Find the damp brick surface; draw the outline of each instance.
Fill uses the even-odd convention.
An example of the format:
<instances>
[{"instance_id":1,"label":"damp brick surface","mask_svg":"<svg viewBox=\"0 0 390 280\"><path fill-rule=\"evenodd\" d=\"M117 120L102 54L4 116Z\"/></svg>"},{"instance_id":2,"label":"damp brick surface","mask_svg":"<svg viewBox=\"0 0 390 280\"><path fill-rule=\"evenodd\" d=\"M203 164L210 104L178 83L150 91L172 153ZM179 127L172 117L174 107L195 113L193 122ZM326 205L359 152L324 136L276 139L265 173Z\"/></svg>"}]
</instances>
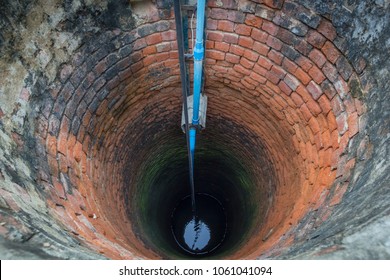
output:
<instances>
[{"instance_id":1,"label":"damp brick surface","mask_svg":"<svg viewBox=\"0 0 390 280\"><path fill-rule=\"evenodd\" d=\"M378 66L378 61L386 53L373 46L371 38L378 35L352 30L348 23L353 18L365 18L357 9L370 4L366 1L344 10L315 1L271 1L208 0L206 33L205 92L208 97L208 129L222 131L240 127L254 142L244 142L237 132L228 137L232 148L254 173L255 190L268 190L271 197L267 214L256 223L254 232L242 246L224 257L230 259L286 258L352 258L356 252L357 258L389 258L381 247L370 250L362 244L367 237L363 224L376 228L375 222L388 214L388 157L389 119L388 113L389 71ZM15 242L32 242L25 251L42 258L96 258L131 259L136 258L157 259L163 257L147 246L139 236L135 206L129 202L150 151L168 142L162 135L178 128L181 112L181 91L175 28L173 14L168 1L158 1L157 5L149 2L147 11L132 6L128 15L133 21L109 24L102 18L92 24L100 31L92 35L88 26L72 25L67 20L75 15L65 7L62 15L54 9L47 12L62 18L59 22L64 34L75 34L77 47L67 46L68 56L49 49L31 60L16 62L1 60L1 65L11 65L17 70L21 63L29 79L11 74L0 86L3 96L0 105L0 144L3 151L0 155L0 218L0 240L6 247ZM390 19L382 13L389 10L386 4L371 5L376 14L370 20L383 17L385 22L375 32L383 34L390 28ZM0 36L0 46L7 56L8 33ZM14 90L6 90L8 81L18 81ZM108 8L103 6L89 7L88 12L98 9L104 12ZM42 18L42 23L51 33L56 33ZM263 177L270 180L272 187L267 189ZM356 237L349 240L343 239L343 234ZM219 144L222 136L211 136ZM39 220L32 222L40 213L45 213ZM384 50L390 49L383 38ZM66 244L72 244L72 249L66 249ZM51 246L42 247L48 240ZM350 244L358 244L359 251ZM377 234L382 241L387 238Z\"/></svg>"}]
</instances>

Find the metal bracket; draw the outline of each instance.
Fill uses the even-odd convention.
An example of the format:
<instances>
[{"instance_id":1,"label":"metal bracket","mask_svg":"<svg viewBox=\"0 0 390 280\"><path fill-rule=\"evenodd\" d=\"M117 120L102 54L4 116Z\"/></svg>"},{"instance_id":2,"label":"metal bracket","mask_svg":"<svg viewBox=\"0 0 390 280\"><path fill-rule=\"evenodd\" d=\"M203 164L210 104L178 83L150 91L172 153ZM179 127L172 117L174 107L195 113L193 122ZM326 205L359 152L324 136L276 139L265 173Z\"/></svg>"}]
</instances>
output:
<instances>
[{"instance_id":1,"label":"metal bracket","mask_svg":"<svg viewBox=\"0 0 390 280\"><path fill-rule=\"evenodd\" d=\"M196 5L181 5L181 9L184 11L195 11L196 9Z\"/></svg>"},{"instance_id":2,"label":"metal bracket","mask_svg":"<svg viewBox=\"0 0 390 280\"><path fill-rule=\"evenodd\" d=\"M208 100L206 95L201 94L200 97L199 118L199 124L197 128L201 130L206 128L206 122L207 104L207 100ZM188 117L189 120L192 120L193 112L193 95L191 95L187 97ZM185 133L185 118L184 107L183 105L181 126L184 133ZM189 123L190 128L192 125L192 123Z\"/></svg>"}]
</instances>

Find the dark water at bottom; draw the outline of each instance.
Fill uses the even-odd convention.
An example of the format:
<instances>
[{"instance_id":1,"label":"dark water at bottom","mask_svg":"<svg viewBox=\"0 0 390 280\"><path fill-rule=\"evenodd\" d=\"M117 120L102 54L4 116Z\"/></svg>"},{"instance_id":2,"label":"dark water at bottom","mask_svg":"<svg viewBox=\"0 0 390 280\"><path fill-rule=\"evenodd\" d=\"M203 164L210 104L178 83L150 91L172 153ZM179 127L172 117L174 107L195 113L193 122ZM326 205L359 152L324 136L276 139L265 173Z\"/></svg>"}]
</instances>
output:
<instances>
[{"instance_id":1,"label":"dark water at bottom","mask_svg":"<svg viewBox=\"0 0 390 280\"><path fill-rule=\"evenodd\" d=\"M172 213L171 220L172 223L171 228L176 242L181 249L185 252L192 255L205 255L212 252L220 246L225 237L227 225L226 217L224 209L221 203L215 197L203 193L195 194L196 204L196 214L193 213L191 205L191 197L189 196L182 199L175 208Z\"/></svg>"}]
</instances>

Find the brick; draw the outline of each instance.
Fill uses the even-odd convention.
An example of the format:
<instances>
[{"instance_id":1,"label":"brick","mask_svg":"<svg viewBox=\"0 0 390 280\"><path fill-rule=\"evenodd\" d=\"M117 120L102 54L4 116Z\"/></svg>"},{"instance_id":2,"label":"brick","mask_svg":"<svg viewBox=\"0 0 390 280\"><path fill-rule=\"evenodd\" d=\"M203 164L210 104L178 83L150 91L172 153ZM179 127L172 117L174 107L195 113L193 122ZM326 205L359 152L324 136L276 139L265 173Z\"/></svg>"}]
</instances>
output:
<instances>
[{"instance_id":1,"label":"brick","mask_svg":"<svg viewBox=\"0 0 390 280\"><path fill-rule=\"evenodd\" d=\"M240 57L236 55L230 53L226 53L225 61L226 60L228 62L235 64L239 63Z\"/></svg>"},{"instance_id":2,"label":"brick","mask_svg":"<svg viewBox=\"0 0 390 280\"><path fill-rule=\"evenodd\" d=\"M209 50L206 52L206 56L209 58L217 60L224 60L225 58L225 54L226 53L215 50Z\"/></svg>"},{"instance_id":3,"label":"brick","mask_svg":"<svg viewBox=\"0 0 390 280\"><path fill-rule=\"evenodd\" d=\"M366 111L366 106L361 100L357 99L353 100L355 101L355 107L357 112L359 116L365 113Z\"/></svg>"},{"instance_id":4,"label":"brick","mask_svg":"<svg viewBox=\"0 0 390 280\"><path fill-rule=\"evenodd\" d=\"M338 77L338 73L337 70L331 63L327 62L323 65L322 71L325 75L331 82L335 82L336 81Z\"/></svg>"},{"instance_id":5,"label":"brick","mask_svg":"<svg viewBox=\"0 0 390 280\"><path fill-rule=\"evenodd\" d=\"M236 55L241 56L244 54L245 50L244 48L239 46L235 45L232 44L230 47L230 51L231 53Z\"/></svg>"},{"instance_id":6,"label":"brick","mask_svg":"<svg viewBox=\"0 0 390 280\"><path fill-rule=\"evenodd\" d=\"M213 19L208 19L207 24L207 29L210 30L215 30L217 29L218 21Z\"/></svg>"},{"instance_id":7,"label":"brick","mask_svg":"<svg viewBox=\"0 0 390 280\"><path fill-rule=\"evenodd\" d=\"M330 158L331 157L332 149L328 149L331 147L332 147L332 141L330 132L328 129L322 132L322 134L323 144L324 142L324 148L327 149L327 155L328 153ZM330 159L329 161L327 160L326 162L330 162Z\"/></svg>"},{"instance_id":8,"label":"brick","mask_svg":"<svg viewBox=\"0 0 390 280\"><path fill-rule=\"evenodd\" d=\"M313 65L314 65L311 60L303 56L300 57L294 62L299 66L306 72L308 72Z\"/></svg>"},{"instance_id":9,"label":"brick","mask_svg":"<svg viewBox=\"0 0 390 280\"><path fill-rule=\"evenodd\" d=\"M288 104L287 103L281 95L275 94L273 98L276 102L282 109L280 110L283 110L288 107ZM284 117L283 118L284 120Z\"/></svg>"},{"instance_id":10,"label":"brick","mask_svg":"<svg viewBox=\"0 0 390 280\"><path fill-rule=\"evenodd\" d=\"M297 89L300 84L300 83L293 75L289 74L288 74L284 77L284 81L294 92Z\"/></svg>"},{"instance_id":11,"label":"brick","mask_svg":"<svg viewBox=\"0 0 390 280\"><path fill-rule=\"evenodd\" d=\"M101 74L104 73L108 67L106 60L103 60L101 61L95 66L94 71L97 76L103 75Z\"/></svg>"},{"instance_id":12,"label":"brick","mask_svg":"<svg viewBox=\"0 0 390 280\"><path fill-rule=\"evenodd\" d=\"M239 39L239 35L235 34L231 34L227 33L223 35L223 37L222 41L228 43L233 44L237 44Z\"/></svg>"},{"instance_id":13,"label":"brick","mask_svg":"<svg viewBox=\"0 0 390 280\"><path fill-rule=\"evenodd\" d=\"M249 36L251 34L252 30L252 28L251 27L244 24L237 24L235 27L234 32L239 35Z\"/></svg>"},{"instance_id":14,"label":"brick","mask_svg":"<svg viewBox=\"0 0 390 280\"><path fill-rule=\"evenodd\" d=\"M143 69L144 66L143 61L138 61L140 62L134 63L131 67L131 69L132 73L136 73L142 69Z\"/></svg>"},{"instance_id":15,"label":"brick","mask_svg":"<svg viewBox=\"0 0 390 280\"><path fill-rule=\"evenodd\" d=\"M167 30L169 31L160 32L162 41L175 41L176 39L176 31L174 30Z\"/></svg>"},{"instance_id":16,"label":"brick","mask_svg":"<svg viewBox=\"0 0 390 280\"><path fill-rule=\"evenodd\" d=\"M287 58L284 58L282 64L283 68L287 71L292 74L294 74L298 67L296 64Z\"/></svg>"},{"instance_id":17,"label":"brick","mask_svg":"<svg viewBox=\"0 0 390 280\"><path fill-rule=\"evenodd\" d=\"M228 10L219 8L213 8L212 10L211 8L210 15L209 13L210 18L219 20L223 20L228 18Z\"/></svg>"},{"instance_id":18,"label":"brick","mask_svg":"<svg viewBox=\"0 0 390 280\"><path fill-rule=\"evenodd\" d=\"M284 2L284 0L262 0L262 3L272 8L281 9Z\"/></svg>"},{"instance_id":19,"label":"brick","mask_svg":"<svg viewBox=\"0 0 390 280\"><path fill-rule=\"evenodd\" d=\"M207 39L213 41L217 41L222 42L224 37L224 33L217 31L209 31L207 34Z\"/></svg>"},{"instance_id":20,"label":"brick","mask_svg":"<svg viewBox=\"0 0 390 280\"><path fill-rule=\"evenodd\" d=\"M240 36L239 38L238 45L239 45L246 48L252 49L254 41L252 38L248 37L246 37Z\"/></svg>"},{"instance_id":21,"label":"brick","mask_svg":"<svg viewBox=\"0 0 390 280\"><path fill-rule=\"evenodd\" d=\"M254 42L253 47L252 49L261 55L265 56L267 55L270 48L264 44L259 42Z\"/></svg>"},{"instance_id":22,"label":"brick","mask_svg":"<svg viewBox=\"0 0 390 280\"><path fill-rule=\"evenodd\" d=\"M249 50L246 49L244 52L243 56L247 59L251 61L257 61L259 57L259 56L256 52Z\"/></svg>"},{"instance_id":23,"label":"brick","mask_svg":"<svg viewBox=\"0 0 390 280\"><path fill-rule=\"evenodd\" d=\"M206 65L215 65L216 64L216 60L211 58L206 57L205 62Z\"/></svg>"},{"instance_id":24,"label":"brick","mask_svg":"<svg viewBox=\"0 0 390 280\"><path fill-rule=\"evenodd\" d=\"M352 114L348 115L348 121L349 137L351 138L356 135L359 131L359 118L357 112L353 112Z\"/></svg>"},{"instance_id":25,"label":"brick","mask_svg":"<svg viewBox=\"0 0 390 280\"><path fill-rule=\"evenodd\" d=\"M207 40L206 43L206 49L213 49L214 47L214 42L209 40Z\"/></svg>"},{"instance_id":26,"label":"brick","mask_svg":"<svg viewBox=\"0 0 390 280\"><path fill-rule=\"evenodd\" d=\"M330 134L331 136L331 144L333 148L334 149L338 149L339 145L339 135L337 129L337 124L335 120L334 119L335 125L333 126L336 126L331 128L328 130L332 132ZM329 122L328 123L329 125Z\"/></svg>"},{"instance_id":27,"label":"brick","mask_svg":"<svg viewBox=\"0 0 390 280\"><path fill-rule=\"evenodd\" d=\"M342 135L346 132L347 132L348 128L347 114L344 112L341 113L341 114L336 117L336 120L339 134Z\"/></svg>"},{"instance_id":28,"label":"brick","mask_svg":"<svg viewBox=\"0 0 390 280\"><path fill-rule=\"evenodd\" d=\"M266 80L266 78L262 77L264 76L258 74L254 71L252 71L250 75L251 78L256 81L260 83L261 84L265 84ZM256 64L255 66L257 66Z\"/></svg>"},{"instance_id":29,"label":"brick","mask_svg":"<svg viewBox=\"0 0 390 280\"><path fill-rule=\"evenodd\" d=\"M334 64L336 62L340 55L340 53L336 48L331 42L327 41L324 45L321 50L322 50L323 54L324 53L328 60Z\"/></svg>"},{"instance_id":30,"label":"brick","mask_svg":"<svg viewBox=\"0 0 390 280\"><path fill-rule=\"evenodd\" d=\"M327 59L326 58L323 53L316 49L314 49L310 52L309 57L320 69L323 65L324 65Z\"/></svg>"},{"instance_id":31,"label":"brick","mask_svg":"<svg viewBox=\"0 0 390 280\"><path fill-rule=\"evenodd\" d=\"M295 73L295 77L299 80L305 85L306 85L311 81L311 77L305 72L300 68L298 68Z\"/></svg>"},{"instance_id":32,"label":"brick","mask_svg":"<svg viewBox=\"0 0 390 280\"><path fill-rule=\"evenodd\" d=\"M247 76L239 82L247 89L252 90L254 90L255 89L257 85L255 86L253 83L255 82L253 81Z\"/></svg>"},{"instance_id":33,"label":"brick","mask_svg":"<svg viewBox=\"0 0 390 280\"><path fill-rule=\"evenodd\" d=\"M177 41L172 41L170 42L171 50L178 50L178 46Z\"/></svg>"},{"instance_id":34,"label":"brick","mask_svg":"<svg viewBox=\"0 0 390 280\"><path fill-rule=\"evenodd\" d=\"M138 29L138 33L140 37L145 37L155 32L156 32L156 26L155 26L151 24L146 24L144 25L139 27Z\"/></svg>"},{"instance_id":35,"label":"brick","mask_svg":"<svg viewBox=\"0 0 390 280\"><path fill-rule=\"evenodd\" d=\"M336 90L334 88L332 83L331 83L327 80L326 80L322 82L321 87L323 91L330 100L337 94Z\"/></svg>"},{"instance_id":36,"label":"brick","mask_svg":"<svg viewBox=\"0 0 390 280\"><path fill-rule=\"evenodd\" d=\"M156 44L156 48L157 52L167 52L171 50L171 44L168 42L163 42L165 43L161 43L157 45Z\"/></svg>"},{"instance_id":37,"label":"brick","mask_svg":"<svg viewBox=\"0 0 390 280\"><path fill-rule=\"evenodd\" d=\"M137 52L133 52L130 56L131 62L134 63L138 62L139 61L143 58L142 52L140 51L135 51Z\"/></svg>"},{"instance_id":38,"label":"brick","mask_svg":"<svg viewBox=\"0 0 390 280\"><path fill-rule=\"evenodd\" d=\"M217 50L224 52L228 52L230 48L230 44L223 42L215 42L214 48Z\"/></svg>"},{"instance_id":39,"label":"brick","mask_svg":"<svg viewBox=\"0 0 390 280\"><path fill-rule=\"evenodd\" d=\"M179 57L179 51L175 50L171 51L168 53L170 59L176 59L174 58L178 59ZM163 55L163 53L158 54L161 55Z\"/></svg>"},{"instance_id":40,"label":"brick","mask_svg":"<svg viewBox=\"0 0 390 280\"><path fill-rule=\"evenodd\" d=\"M162 35L159 33L155 33L150 35L145 38L146 39L146 43L149 45L154 45L162 42Z\"/></svg>"},{"instance_id":41,"label":"brick","mask_svg":"<svg viewBox=\"0 0 390 280\"><path fill-rule=\"evenodd\" d=\"M234 30L234 23L230 21L224 20L220 20L218 23L218 24L217 28L222 31L229 32L233 32Z\"/></svg>"},{"instance_id":42,"label":"brick","mask_svg":"<svg viewBox=\"0 0 390 280\"><path fill-rule=\"evenodd\" d=\"M255 14L255 15L260 17L269 21L272 21L275 16L275 12L274 9L271 9L265 6L261 5L256 5Z\"/></svg>"},{"instance_id":43,"label":"brick","mask_svg":"<svg viewBox=\"0 0 390 280\"><path fill-rule=\"evenodd\" d=\"M245 13L241 12L242 11L231 10L227 12L229 13L228 14L227 19L232 22L237 23L244 23L245 19Z\"/></svg>"},{"instance_id":44,"label":"brick","mask_svg":"<svg viewBox=\"0 0 390 280\"><path fill-rule=\"evenodd\" d=\"M278 34L279 28L278 26L273 23L269 21L264 21L262 25L262 30L266 31L268 34L269 32L269 34L274 36L274 35Z\"/></svg>"},{"instance_id":45,"label":"brick","mask_svg":"<svg viewBox=\"0 0 390 280\"><path fill-rule=\"evenodd\" d=\"M280 39L282 41L289 45L295 45L295 44L297 40L297 36L293 34L293 33L288 30L283 28L279 28L278 32L276 37Z\"/></svg>"},{"instance_id":46,"label":"brick","mask_svg":"<svg viewBox=\"0 0 390 280\"><path fill-rule=\"evenodd\" d=\"M294 48L285 44L282 47L281 52L287 57L291 60L294 61L298 60L301 56Z\"/></svg>"},{"instance_id":47,"label":"brick","mask_svg":"<svg viewBox=\"0 0 390 280\"><path fill-rule=\"evenodd\" d=\"M76 162L80 162L81 161L82 153L82 144L78 141L77 141L74 147L73 152L73 156L76 161Z\"/></svg>"},{"instance_id":48,"label":"brick","mask_svg":"<svg viewBox=\"0 0 390 280\"><path fill-rule=\"evenodd\" d=\"M266 42L267 45L272 48L276 50L281 50L283 43L278 39L274 37L270 36L268 36L268 38Z\"/></svg>"},{"instance_id":49,"label":"brick","mask_svg":"<svg viewBox=\"0 0 390 280\"><path fill-rule=\"evenodd\" d=\"M267 80L274 84L275 85L277 85L279 83L280 79L280 78L273 73L274 72L268 71L266 74L266 76Z\"/></svg>"},{"instance_id":50,"label":"brick","mask_svg":"<svg viewBox=\"0 0 390 280\"><path fill-rule=\"evenodd\" d=\"M60 72L60 79L62 83L66 82L66 81L70 76L73 72L74 69L73 68L71 65L67 65L63 66Z\"/></svg>"},{"instance_id":51,"label":"brick","mask_svg":"<svg viewBox=\"0 0 390 280\"><path fill-rule=\"evenodd\" d=\"M57 151L62 154L66 156L67 154L68 145L67 140L67 134L61 132L58 138L57 145Z\"/></svg>"},{"instance_id":52,"label":"brick","mask_svg":"<svg viewBox=\"0 0 390 280\"><path fill-rule=\"evenodd\" d=\"M306 103L306 104L308 108L312 114L314 116L318 116L322 111L320 107L316 101L312 99L309 99Z\"/></svg>"},{"instance_id":53,"label":"brick","mask_svg":"<svg viewBox=\"0 0 390 280\"><path fill-rule=\"evenodd\" d=\"M343 78L344 80L348 80L352 74L353 73L353 69L351 65L350 65L348 61L344 56L340 56L336 62L336 66L340 74Z\"/></svg>"},{"instance_id":54,"label":"brick","mask_svg":"<svg viewBox=\"0 0 390 280\"><path fill-rule=\"evenodd\" d=\"M135 51L142 49L147 46L146 40L143 38L136 40L134 44L133 49Z\"/></svg>"},{"instance_id":55,"label":"brick","mask_svg":"<svg viewBox=\"0 0 390 280\"><path fill-rule=\"evenodd\" d=\"M335 28L333 26L328 20L322 19L317 29L319 33L320 33L325 36L325 37L331 41L332 41L337 37L337 33Z\"/></svg>"},{"instance_id":56,"label":"brick","mask_svg":"<svg viewBox=\"0 0 390 280\"><path fill-rule=\"evenodd\" d=\"M283 81L280 81L278 85L282 92L283 92L287 95L290 95L292 92L291 88L282 80Z\"/></svg>"},{"instance_id":57,"label":"brick","mask_svg":"<svg viewBox=\"0 0 390 280\"><path fill-rule=\"evenodd\" d=\"M346 149L348 145L350 139L349 138L349 133L345 133L341 134L340 133L339 131L339 151L342 153L346 152Z\"/></svg>"},{"instance_id":58,"label":"brick","mask_svg":"<svg viewBox=\"0 0 390 280\"><path fill-rule=\"evenodd\" d=\"M284 58L282 54L281 53L274 50L272 50L267 54L269 55L267 55L269 59L279 65L283 64L282 63L283 58Z\"/></svg>"},{"instance_id":59,"label":"brick","mask_svg":"<svg viewBox=\"0 0 390 280\"><path fill-rule=\"evenodd\" d=\"M237 5L236 1L232 0L209 0L207 3L209 7L218 8L222 6L223 8L228 9L236 9L237 7Z\"/></svg>"},{"instance_id":60,"label":"brick","mask_svg":"<svg viewBox=\"0 0 390 280\"><path fill-rule=\"evenodd\" d=\"M245 68L239 64L236 65L232 68L239 73L244 74L246 76L250 76L251 71Z\"/></svg>"},{"instance_id":61,"label":"brick","mask_svg":"<svg viewBox=\"0 0 390 280\"><path fill-rule=\"evenodd\" d=\"M348 95L344 98L343 103L344 104L347 114L351 114L357 111L356 110L356 109L354 100L352 96L350 95Z\"/></svg>"},{"instance_id":62,"label":"brick","mask_svg":"<svg viewBox=\"0 0 390 280\"><path fill-rule=\"evenodd\" d=\"M298 44L295 45L295 49L299 52L305 56L308 56L311 51L312 51L313 47L304 40L300 40Z\"/></svg>"},{"instance_id":63,"label":"brick","mask_svg":"<svg viewBox=\"0 0 390 280\"><path fill-rule=\"evenodd\" d=\"M334 82L334 86L336 90L340 96L342 98L343 98L347 95L349 91L349 87L347 83L339 76L339 78Z\"/></svg>"},{"instance_id":64,"label":"brick","mask_svg":"<svg viewBox=\"0 0 390 280\"><path fill-rule=\"evenodd\" d=\"M254 62L250 61L243 57L242 57L240 61L240 64L244 67L248 69L252 69L254 65Z\"/></svg>"},{"instance_id":65,"label":"brick","mask_svg":"<svg viewBox=\"0 0 390 280\"><path fill-rule=\"evenodd\" d=\"M46 141L46 145L48 154L52 156L52 157L56 157L57 153L57 139L56 137L49 134L47 137Z\"/></svg>"},{"instance_id":66,"label":"brick","mask_svg":"<svg viewBox=\"0 0 390 280\"><path fill-rule=\"evenodd\" d=\"M255 64L253 68L253 71L258 74L264 77L267 73L268 71L267 69L262 67L257 64Z\"/></svg>"},{"instance_id":67,"label":"brick","mask_svg":"<svg viewBox=\"0 0 390 280\"><path fill-rule=\"evenodd\" d=\"M301 96L304 101L304 102L308 102L312 98L310 94L307 90L305 86L301 85L300 84L296 90L297 93Z\"/></svg>"},{"instance_id":68,"label":"brick","mask_svg":"<svg viewBox=\"0 0 390 280\"><path fill-rule=\"evenodd\" d=\"M286 73L281 67L274 65L273 64L271 71L272 73L280 79L283 79L285 77Z\"/></svg>"},{"instance_id":69,"label":"brick","mask_svg":"<svg viewBox=\"0 0 390 280\"><path fill-rule=\"evenodd\" d=\"M359 57L352 61L352 64L355 70L358 74L361 74L366 67L367 65L367 63L365 59L361 57Z\"/></svg>"},{"instance_id":70,"label":"brick","mask_svg":"<svg viewBox=\"0 0 390 280\"><path fill-rule=\"evenodd\" d=\"M304 102L300 95L299 96L296 92L292 92L291 97L293 101L297 106L298 107L300 107L303 103L304 105Z\"/></svg>"},{"instance_id":71,"label":"brick","mask_svg":"<svg viewBox=\"0 0 390 280\"><path fill-rule=\"evenodd\" d=\"M315 117L311 117L313 118L310 118L309 122L309 126L311 130L314 133L312 134L316 134L320 132L320 128L318 123Z\"/></svg>"},{"instance_id":72,"label":"brick","mask_svg":"<svg viewBox=\"0 0 390 280\"><path fill-rule=\"evenodd\" d=\"M307 122L312 118L312 115L306 104L303 104L300 108L300 112L301 112L304 118Z\"/></svg>"},{"instance_id":73,"label":"brick","mask_svg":"<svg viewBox=\"0 0 390 280\"><path fill-rule=\"evenodd\" d=\"M327 95L321 95L321 96L318 100L320 106L323 112L326 114L332 109L331 104L327 97L325 96Z\"/></svg>"},{"instance_id":74,"label":"brick","mask_svg":"<svg viewBox=\"0 0 390 280\"><path fill-rule=\"evenodd\" d=\"M258 28L260 28L263 22L263 19L252 14L248 13L246 16L245 20L245 24L251 26Z\"/></svg>"},{"instance_id":75,"label":"brick","mask_svg":"<svg viewBox=\"0 0 390 280\"><path fill-rule=\"evenodd\" d=\"M267 39L269 35L265 32L261 30L257 29L252 29L251 37L255 40L259 42L266 43L267 41Z\"/></svg>"},{"instance_id":76,"label":"brick","mask_svg":"<svg viewBox=\"0 0 390 280\"><path fill-rule=\"evenodd\" d=\"M144 56L146 56L157 53L157 49L156 46L152 45L154 46L149 46L143 49L142 52Z\"/></svg>"},{"instance_id":77,"label":"brick","mask_svg":"<svg viewBox=\"0 0 390 280\"><path fill-rule=\"evenodd\" d=\"M265 58L261 56L260 56L258 60L258 64L264 68L267 68L265 69L270 70L273 64L266 58Z\"/></svg>"},{"instance_id":78,"label":"brick","mask_svg":"<svg viewBox=\"0 0 390 280\"><path fill-rule=\"evenodd\" d=\"M326 42L326 38L316 31L312 30L310 30L307 35L306 38L307 42L308 42L315 47L319 49L321 49L325 43Z\"/></svg>"},{"instance_id":79,"label":"brick","mask_svg":"<svg viewBox=\"0 0 390 280\"><path fill-rule=\"evenodd\" d=\"M331 101L332 110L335 115L337 116L341 114L341 113L345 111L345 109L344 105L342 101L338 95L335 95Z\"/></svg>"},{"instance_id":80,"label":"brick","mask_svg":"<svg viewBox=\"0 0 390 280\"><path fill-rule=\"evenodd\" d=\"M308 73L313 79L316 83L321 84L326 78L323 73L318 67L314 65L309 71Z\"/></svg>"}]
</instances>

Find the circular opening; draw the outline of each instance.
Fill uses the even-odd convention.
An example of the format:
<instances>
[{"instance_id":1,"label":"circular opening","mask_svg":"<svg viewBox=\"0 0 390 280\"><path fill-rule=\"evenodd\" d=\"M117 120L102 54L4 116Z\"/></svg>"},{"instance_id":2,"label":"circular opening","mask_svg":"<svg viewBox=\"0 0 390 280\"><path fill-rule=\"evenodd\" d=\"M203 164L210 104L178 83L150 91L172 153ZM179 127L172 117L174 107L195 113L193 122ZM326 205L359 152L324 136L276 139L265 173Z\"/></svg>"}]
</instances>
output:
<instances>
[{"instance_id":1,"label":"circular opening","mask_svg":"<svg viewBox=\"0 0 390 280\"><path fill-rule=\"evenodd\" d=\"M204 256L208 255L217 249L223 242L226 234L227 224L225 210L222 204L214 197L205 193L197 193L195 196L195 202L196 208L192 209L192 200L191 196L187 196L181 200L173 210L171 218L171 230L176 243L180 248L182 250L190 255Z\"/></svg>"}]
</instances>

